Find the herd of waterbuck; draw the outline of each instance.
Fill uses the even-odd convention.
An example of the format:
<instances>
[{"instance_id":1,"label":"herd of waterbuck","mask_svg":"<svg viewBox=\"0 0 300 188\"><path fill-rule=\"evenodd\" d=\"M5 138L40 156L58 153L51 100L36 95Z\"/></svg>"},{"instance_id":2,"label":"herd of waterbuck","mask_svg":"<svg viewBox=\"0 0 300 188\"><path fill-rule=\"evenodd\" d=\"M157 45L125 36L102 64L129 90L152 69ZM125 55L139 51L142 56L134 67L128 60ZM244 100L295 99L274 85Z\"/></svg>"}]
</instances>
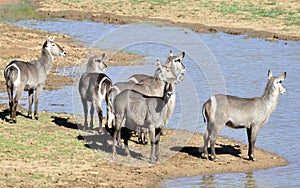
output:
<instances>
[{"instance_id":1,"label":"herd of waterbuck","mask_svg":"<svg viewBox=\"0 0 300 188\"><path fill-rule=\"evenodd\" d=\"M98 114L100 131L103 132L102 125L102 121L103 117L101 107L101 102L105 100L107 109L107 122L105 127L113 127L113 142L112 151L115 156L116 152L116 144L121 145L121 128L124 127L124 131L122 137L124 141L125 154L130 155L128 144L132 130L136 130L148 132L151 144L150 161L153 162L160 159L160 155L159 144L162 127L166 125L175 107L176 95L176 84L180 83L184 76L186 69L182 62L185 55L184 51L175 57L171 50L164 65L158 61L156 62L157 68L152 76L141 74L134 74L126 81L113 84L111 79L102 72L106 70L108 66L103 61L105 54L100 57L95 56L91 56L88 61L86 72L81 75L78 87L83 107L84 115L84 128L93 127L93 116L95 107ZM246 128L248 139L248 154L249 160L255 160L254 155L254 147L258 131L268 120L271 114L275 110L278 100L279 94L286 93L282 83L286 76L286 71L279 77L273 76L269 69L267 83L264 93L261 97L248 98L243 98L221 94L210 97L202 106L202 111L204 122L207 122L207 129L204 135L204 151L202 155L203 158L209 159L208 146L210 143L211 151L210 159L215 161L217 159L215 149L216 140L222 129L225 125L234 128ZM38 120L38 107L39 97L47 78L47 74L50 69L55 56L65 56L66 52L57 44L54 41L54 37L47 37L42 47L41 57L37 60L29 62L15 60L10 62L4 70L4 76L6 81L7 91L9 99L10 116L13 122L17 123L16 113L18 102L21 98L24 91L28 91L29 101L28 117L32 119L32 104L34 100L34 117ZM91 102L90 115L90 126L88 126L88 102ZM144 141L147 137L143 139L139 135L139 141ZM17 92L13 98L14 89Z\"/></svg>"}]
</instances>

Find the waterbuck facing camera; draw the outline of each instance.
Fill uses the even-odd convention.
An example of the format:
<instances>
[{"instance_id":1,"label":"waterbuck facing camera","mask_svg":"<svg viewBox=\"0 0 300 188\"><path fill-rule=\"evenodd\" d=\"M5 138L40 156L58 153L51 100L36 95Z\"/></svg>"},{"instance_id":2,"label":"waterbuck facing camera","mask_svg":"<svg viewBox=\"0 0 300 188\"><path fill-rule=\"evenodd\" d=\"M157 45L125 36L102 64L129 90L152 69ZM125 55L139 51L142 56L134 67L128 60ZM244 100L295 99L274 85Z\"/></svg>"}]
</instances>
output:
<instances>
[{"instance_id":1,"label":"waterbuck facing camera","mask_svg":"<svg viewBox=\"0 0 300 188\"><path fill-rule=\"evenodd\" d=\"M216 140L222 129L226 125L233 128L246 128L247 132L249 146L248 147L248 152L249 160L255 160L254 155L254 147L258 131L268 120L271 114L275 110L278 100L278 96L285 93L286 91L281 82L286 78L286 71L281 76L277 77L273 76L271 71L269 69L268 76L268 80L263 94L261 97L249 98L242 98L234 96L224 95L221 94L213 96L203 104L202 112L204 119L207 123L207 130L204 136L204 150L203 157L208 159L208 145L210 142L211 152L211 156L212 160L216 160L215 146Z\"/></svg>"},{"instance_id":2,"label":"waterbuck facing camera","mask_svg":"<svg viewBox=\"0 0 300 188\"><path fill-rule=\"evenodd\" d=\"M20 61L16 60L12 61L8 64L4 70L4 75L6 82L7 91L9 99L10 116L15 124L17 122L16 113L18 102L21 98L23 94L23 91L28 91L29 101L28 117L32 119L32 106L33 100L35 106L34 111L34 115L35 119L38 119L38 105L40 94L42 90L47 78L47 74L51 67L53 60L55 56L65 56L66 52L57 44L54 41L55 37L47 37L47 38L42 47L42 52L41 57L37 60L29 62ZM13 97L13 90L17 90L14 99ZM33 98L34 91L36 96Z\"/></svg>"}]
</instances>

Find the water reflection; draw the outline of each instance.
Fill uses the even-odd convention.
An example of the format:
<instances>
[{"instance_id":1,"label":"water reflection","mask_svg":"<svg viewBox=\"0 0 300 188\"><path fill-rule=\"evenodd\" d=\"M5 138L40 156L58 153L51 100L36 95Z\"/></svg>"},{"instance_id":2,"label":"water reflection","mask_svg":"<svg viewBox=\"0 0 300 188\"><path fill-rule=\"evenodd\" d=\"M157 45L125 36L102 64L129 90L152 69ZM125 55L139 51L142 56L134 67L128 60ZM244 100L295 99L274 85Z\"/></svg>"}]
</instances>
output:
<instances>
[{"instance_id":1,"label":"water reflection","mask_svg":"<svg viewBox=\"0 0 300 188\"><path fill-rule=\"evenodd\" d=\"M254 177L253 172L249 172L251 173L246 173L246 179L245 186L243 187L248 188L258 188L256 181Z\"/></svg>"},{"instance_id":2,"label":"water reflection","mask_svg":"<svg viewBox=\"0 0 300 188\"><path fill-rule=\"evenodd\" d=\"M216 185L214 175L206 175L202 176L201 184L199 181L198 185L202 188L213 188L217 187L217 183Z\"/></svg>"},{"instance_id":3,"label":"water reflection","mask_svg":"<svg viewBox=\"0 0 300 188\"><path fill-rule=\"evenodd\" d=\"M252 171L251 172L243 174L244 173L235 173L234 176L225 174L207 175L199 176L195 177L181 178L166 180L165 181L163 185L163 186L175 188L180 187L195 187L208 188L229 187L237 187L254 188L258 188L258 186ZM192 182L198 182L196 183L190 183Z\"/></svg>"}]
</instances>

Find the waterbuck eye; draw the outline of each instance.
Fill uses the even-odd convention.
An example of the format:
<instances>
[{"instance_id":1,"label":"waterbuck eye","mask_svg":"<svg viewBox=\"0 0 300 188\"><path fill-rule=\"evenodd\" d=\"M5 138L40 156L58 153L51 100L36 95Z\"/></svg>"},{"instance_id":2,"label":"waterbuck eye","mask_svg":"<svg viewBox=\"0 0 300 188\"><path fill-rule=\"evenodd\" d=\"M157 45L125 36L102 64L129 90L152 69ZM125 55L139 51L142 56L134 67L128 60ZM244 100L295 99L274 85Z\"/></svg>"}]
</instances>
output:
<instances>
[{"instance_id":1,"label":"waterbuck eye","mask_svg":"<svg viewBox=\"0 0 300 188\"><path fill-rule=\"evenodd\" d=\"M279 80L281 81L277 82L281 84L282 82L282 80Z\"/></svg>"}]
</instances>

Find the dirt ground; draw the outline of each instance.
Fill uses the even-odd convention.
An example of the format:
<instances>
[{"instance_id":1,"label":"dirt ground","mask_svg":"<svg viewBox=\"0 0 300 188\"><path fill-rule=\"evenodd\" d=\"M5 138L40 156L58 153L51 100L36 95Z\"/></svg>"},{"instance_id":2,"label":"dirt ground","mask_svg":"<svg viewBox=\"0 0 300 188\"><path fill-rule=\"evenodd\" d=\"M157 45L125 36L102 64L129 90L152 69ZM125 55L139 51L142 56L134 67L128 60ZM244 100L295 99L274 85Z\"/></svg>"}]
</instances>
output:
<instances>
[{"instance_id":1,"label":"dirt ground","mask_svg":"<svg viewBox=\"0 0 300 188\"><path fill-rule=\"evenodd\" d=\"M123 148L117 148L118 155L113 159L111 143L113 139L109 133L99 134L97 130L80 131L81 126L75 117L67 114L57 114L41 112L39 121L29 119L24 115L28 112L20 107L17 125L10 125L7 105L0 105L0 158L0 184L4 187L151 187L160 186L163 179L189 176L210 175L221 173L232 173L241 172L250 173L256 170L260 170L288 164L287 160L272 153L256 148L255 152L257 161L247 161L247 145L233 140L219 137L217 141L216 150L219 160L215 162L201 158L198 149L202 149L204 137L200 134L177 130L165 130L161 138L161 148L162 162L152 165L149 162L150 147L136 144L137 137L132 137L129 146L132 157L125 157ZM188 140L180 143L179 140Z\"/></svg>"},{"instance_id":2,"label":"dirt ground","mask_svg":"<svg viewBox=\"0 0 300 188\"><path fill-rule=\"evenodd\" d=\"M256 148L255 152L257 161L253 162L246 160L247 154L247 145L230 139L222 138L217 139L217 153L220 159L218 162L209 161L201 158L198 148L203 146L202 134L194 134L182 150L172 147L175 153L171 158L158 164L146 167L137 167L117 164L103 159L104 156L83 146L89 140L83 140L80 147L76 148L74 153L82 153L82 157L76 157L70 160L56 156L59 165L53 165L45 158L29 159L25 157L17 158L1 154L0 167L0 181L3 186L24 187L31 187L37 185L67 187L73 186L80 187L131 187L154 186L165 178L173 178L186 176L205 175L234 172L249 172L288 164L287 160L272 153ZM277 20L266 21L262 23L254 21L240 22L222 16L218 13L211 12L202 7L197 14L192 16L183 14L189 11L189 1L181 1L186 4L180 4L185 10L180 10L179 14L172 14L177 10L179 5L155 5L151 8L145 3L136 5L135 12L131 11L132 6L121 0L121 5L114 1L102 1L102 6L93 4L98 1L87 0L69 4L69 1L59 1L55 0L41 1L32 0L35 4L39 12L53 16L76 19L88 19L111 23L127 23L144 20L158 20L189 27L197 31L206 32L224 31L230 33L238 34L246 32L253 36L276 39L300 40L299 26L290 26L288 30L283 28L282 23L271 24ZM0 66L2 70L11 59L18 59L28 61L39 58L42 45L47 35L56 35L56 41L67 51L67 56L56 58L48 77L45 89L57 89L63 85L69 85L75 83L70 77L57 74L56 69L65 68L83 63L91 50L73 41L71 37L65 35L37 30L32 30L0 23ZM65 115L59 114L60 121L53 123L46 121L41 123L51 129L59 129L63 134L75 137L79 134L78 130L69 129L71 125L76 125L75 120L70 117L64 120ZM116 53L97 49L95 53L100 53L114 54L113 58L109 58L108 66L127 65L133 60L142 58L132 54ZM7 115L7 105L1 105L1 123L0 130L1 134L7 134L12 131L23 129L19 126L12 126L6 122L3 114ZM175 135L179 137L184 137L188 134L184 131L172 130L166 130L162 140L170 135ZM5 91L3 74L1 70L0 91ZM51 155L50 151L46 148L39 152ZM147 14L139 10L148 10L158 10ZM25 123L36 123L31 120L24 119ZM34 174L41 174L41 178L36 178ZM131 147L136 147L135 143L131 141ZM23 144L32 145L32 142L24 142ZM23 178L32 175L33 179ZM0 1L0 3L7 3L7 1ZM96 159L92 163L91 158ZM147 158L149 150L147 150Z\"/></svg>"}]
</instances>

